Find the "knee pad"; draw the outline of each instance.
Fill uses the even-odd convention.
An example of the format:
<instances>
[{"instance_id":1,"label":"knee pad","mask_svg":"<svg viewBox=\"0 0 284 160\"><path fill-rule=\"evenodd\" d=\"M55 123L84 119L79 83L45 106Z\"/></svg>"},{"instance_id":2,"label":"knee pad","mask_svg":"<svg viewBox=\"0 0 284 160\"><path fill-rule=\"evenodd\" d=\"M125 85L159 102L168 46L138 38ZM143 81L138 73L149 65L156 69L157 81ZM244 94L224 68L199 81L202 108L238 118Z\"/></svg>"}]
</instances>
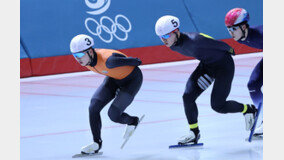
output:
<instances>
[{"instance_id":1,"label":"knee pad","mask_svg":"<svg viewBox=\"0 0 284 160\"><path fill-rule=\"evenodd\" d=\"M110 119L114 122L118 122L121 115L121 111L116 107L112 105L109 109L108 111L108 115Z\"/></svg>"}]
</instances>

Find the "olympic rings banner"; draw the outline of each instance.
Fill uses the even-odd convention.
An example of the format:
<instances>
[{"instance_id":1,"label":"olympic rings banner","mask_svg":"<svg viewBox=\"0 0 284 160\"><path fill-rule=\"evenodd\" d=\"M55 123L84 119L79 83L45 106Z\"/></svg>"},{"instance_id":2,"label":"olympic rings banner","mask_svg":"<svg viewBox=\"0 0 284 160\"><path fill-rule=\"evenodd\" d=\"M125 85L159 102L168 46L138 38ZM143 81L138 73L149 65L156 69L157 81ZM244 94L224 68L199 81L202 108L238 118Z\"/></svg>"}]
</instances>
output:
<instances>
[{"instance_id":1,"label":"olympic rings banner","mask_svg":"<svg viewBox=\"0 0 284 160\"><path fill-rule=\"evenodd\" d=\"M262 24L262 1L256 0L240 0L236 1L232 0L202 0L198 1L178 0L59 0L24 0L19 3L21 3L21 38L28 55L32 58L48 57L69 54L69 44L72 37L78 34L88 34L94 38L96 47L103 48L123 49L141 47L161 45L159 38L155 34L154 26L157 19L162 16L168 14L174 15L180 18L181 24L181 30L189 32L194 31L199 31L210 35L217 39L223 39L230 38L224 25L224 17L227 11L235 7L241 7L245 8L250 12L251 18L251 24Z\"/></svg>"}]
</instances>

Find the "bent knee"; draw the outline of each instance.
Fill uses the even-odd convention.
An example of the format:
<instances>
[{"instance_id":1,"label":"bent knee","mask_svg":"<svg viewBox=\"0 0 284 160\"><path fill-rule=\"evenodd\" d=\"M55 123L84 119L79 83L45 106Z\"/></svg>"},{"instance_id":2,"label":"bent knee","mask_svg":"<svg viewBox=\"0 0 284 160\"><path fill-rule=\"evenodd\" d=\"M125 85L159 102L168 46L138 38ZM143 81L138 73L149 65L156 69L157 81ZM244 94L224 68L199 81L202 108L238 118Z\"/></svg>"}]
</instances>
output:
<instances>
[{"instance_id":1,"label":"bent knee","mask_svg":"<svg viewBox=\"0 0 284 160\"><path fill-rule=\"evenodd\" d=\"M253 90L260 90L262 86L263 85L259 83L256 81L249 81L249 84L248 82L247 86L250 91Z\"/></svg>"},{"instance_id":2,"label":"bent knee","mask_svg":"<svg viewBox=\"0 0 284 160\"><path fill-rule=\"evenodd\" d=\"M211 104L213 110L219 113L223 113L224 114L228 112L225 111L225 107L224 104Z\"/></svg>"},{"instance_id":3,"label":"bent knee","mask_svg":"<svg viewBox=\"0 0 284 160\"><path fill-rule=\"evenodd\" d=\"M120 110L116 107L112 106L111 106L108 111L108 115L111 120L115 122L118 122L121 114Z\"/></svg>"}]
</instances>

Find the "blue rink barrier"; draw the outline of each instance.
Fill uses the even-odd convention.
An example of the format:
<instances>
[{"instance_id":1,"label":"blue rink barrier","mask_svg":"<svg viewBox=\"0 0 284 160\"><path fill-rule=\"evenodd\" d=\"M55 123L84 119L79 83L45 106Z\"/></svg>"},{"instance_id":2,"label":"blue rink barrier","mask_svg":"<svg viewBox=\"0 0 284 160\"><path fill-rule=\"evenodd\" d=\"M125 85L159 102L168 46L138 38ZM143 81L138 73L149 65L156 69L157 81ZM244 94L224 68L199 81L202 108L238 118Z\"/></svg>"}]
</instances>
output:
<instances>
[{"instance_id":1,"label":"blue rink barrier","mask_svg":"<svg viewBox=\"0 0 284 160\"><path fill-rule=\"evenodd\" d=\"M69 45L70 41L76 34L88 34L94 38L96 47L101 48L123 49L154 46L163 44L155 34L154 26L157 19L162 16L169 14L179 17L181 24L180 30L189 32L198 31L211 35L216 39L223 39L230 38L224 24L224 15L231 9L237 7L242 7L248 10L251 16L250 25L259 25L263 23L262 16L263 18L263 0L240 0L236 1L232 0L200 0L196 1L182 0L98 0L94 1L88 0L24 0L20 2L21 4L20 16L21 26L21 41L25 44L25 48L28 53L21 49L21 58L26 58L27 55L30 59L66 55L70 54Z\"/></svg>"}]
</instances>

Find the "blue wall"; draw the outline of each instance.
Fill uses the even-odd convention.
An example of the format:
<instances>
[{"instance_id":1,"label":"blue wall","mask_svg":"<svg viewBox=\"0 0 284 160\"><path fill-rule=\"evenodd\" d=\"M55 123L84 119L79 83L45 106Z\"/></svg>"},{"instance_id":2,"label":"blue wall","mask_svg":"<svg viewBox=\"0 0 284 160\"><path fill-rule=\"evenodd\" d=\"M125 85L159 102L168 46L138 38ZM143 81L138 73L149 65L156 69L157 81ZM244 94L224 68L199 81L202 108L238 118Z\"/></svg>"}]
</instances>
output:
<instances>
[{"instance_id":1,"label":"blue wall","mask_svg":"<svg viewBox=\"0 0 284 160\"><path fill-rule=\"evenodd\" d=\"M263 24L263 0L169 0L99 0L93 1L89 0L92 3L107 2L97 9L93 9L87 6L87 0L21 0L21 39L30 58L34 58L49 57L61 55L70 55L69 44L72 38L78 34L89 34L94 38L96 47L101 48L121 49L160 45L163 44L155 34L154 26L157 19L163 15L170 14L179 17L181 24L181 31L193 32L196 31L202 32L210 35L217 39L223 39L230 38L224 24L224 16L231 8L240 7L247 9L251 16L250 25L258 25ZM119 40L112 34L113 38L111 42L105 42L97 36L91 34L87 29L85 22L87 18L95 20L100 23L101 18L103 23L107 28L104 30L111 30L111 19L113 22L117 15L123 15L129 20L131 27L126 40L124 41ZM120 17L117 22L123 26L116 26L116 35L124 38L126 34L120 30L126 30L130 27L126 20ZM90 21L86 24L94 34L96 31L97 26L94 21ZM97 15L93 15L87 12L100 11L106 6L106 11ZM102 30L101 37L106 39L110 39L111 35ZM27 57L21 47L21 58ZM101 17L107 16L105 20Z\"/></svg>"},{"instance_id":2,"label":"blue wall","mask_svg":"<svg viewBox=\"0 0 284 160\"><path fill-rule=\"evenodd\" d=\"M230 38L229 34L225 26L224 21L225 16L227 12L233 8L243 8L248 11L250 15L250 19L249 24L252 25L258 25L263 24L263 0L184 0L186 5L187 6L192 17L193 21L196 25L199 32L206 33L217 39L223 39Z\"/></svg>"},{"instance_id":3,"label":"blue wall","mask_svg":"<svg viewBox=\"0 0 284 160\"><path fill-rule=\"evenodd\" d=\"M26 53L26 52L23 47L21 43L20 45L20 56L21 60L23 58L29 58L27 54Z\"/></svg>"}]
</instances>

